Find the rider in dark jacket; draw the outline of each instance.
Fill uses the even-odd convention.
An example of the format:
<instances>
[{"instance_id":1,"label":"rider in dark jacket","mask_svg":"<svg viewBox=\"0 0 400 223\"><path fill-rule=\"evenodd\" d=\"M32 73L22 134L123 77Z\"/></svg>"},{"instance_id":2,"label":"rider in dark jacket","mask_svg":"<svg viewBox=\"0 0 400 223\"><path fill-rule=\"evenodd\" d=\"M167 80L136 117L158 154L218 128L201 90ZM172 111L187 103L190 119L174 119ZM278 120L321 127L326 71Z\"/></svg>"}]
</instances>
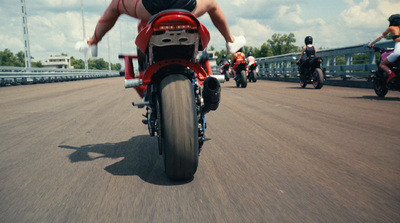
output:
<instances>
[{"instance_id":1,"label":"rider in dark jacket","mask_svg":"<svg viewBox=\"0 0 400 223\"><path fill-rule=\"evenodd\" d=\"M311 36L307 36L306 38L305 36L305 45L307 46L304 46L300 57L299 58L297 62L299 64L301 63L300 67L301 69L301 75L303 75L305 70L309 64L310 60L316 56L316 52L317 52L315 48L312 44L313 43L313 39ZM307 58L308 59L302 60L303 55L304 57L304 52L306 54Z\"/></svg>"}]
</instances>

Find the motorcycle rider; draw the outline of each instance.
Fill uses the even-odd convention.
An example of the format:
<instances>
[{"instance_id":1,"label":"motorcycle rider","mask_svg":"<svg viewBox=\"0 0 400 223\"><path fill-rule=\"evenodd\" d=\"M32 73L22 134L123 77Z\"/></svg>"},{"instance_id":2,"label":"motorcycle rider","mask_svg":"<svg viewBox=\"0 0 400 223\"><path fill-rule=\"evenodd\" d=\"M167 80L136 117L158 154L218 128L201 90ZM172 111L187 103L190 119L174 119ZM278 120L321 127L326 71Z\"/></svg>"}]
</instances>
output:
<instances>
[{"instance_id":1,"label":"motorcycle rider","mask_svg":"<svg viewBox=\"0 0 400 223\"><path fill-rule=\"evenodd\" d=\"M224 53L221 58L221 63L220 61L219 65L223 65L222 66L227 63L229 63L226 55Z\"/></svg>"},{"instance_id":2,"label":"motorcycle rider","mask_svg":"<svg viewBox=\"0 0 400 223\"><path fill-rule=\"evenodd\" d=\"M238 80L237 79L236 71L240 63L241 63L246 60L246 57L244 53L243 52L243 48L241 48L234 54L232 62L233 66L234 74L235 75L234 80Z\"/></svg>"},{"instance_id":3,"label":"motorcycle rider","mask_svg":"<svg viewBox=\"0 0 400 223\"><path fill-rule=\"evenodd\" d=\"M256 60L255 57L254 57L252 52L250 52L252 51L248 52L246 60L249 68L250 70L250 66L254 64L255 62L256 64ZM256 69L254 71L254 75L257 75L258 69L258 67L256 67Z\"/></svg>"},{"instance_id":4,"label":"motorcycle rider","mask_svg":"<svg viewBox=\"0 0 400 223\"><path fill-rule=\"evenodd\" d=\"M255 63L256 59L255 61L255 57L254 57L252 52L250 52L252 51L248 52L247 59L246 59L249 66L250 66Z\"/></svg>"},{"instance_id":5,"label":"motorcycle rider","mask_svg":"<svg viewBox=\"0 0 400 223\"><path fill-rule=\"evenodd\" d=\"M112 0L110 4L98 22L95 29L93 36L87 41L88 45L98 44L103 37L114 25L121 14L125 14L143 20L138 26L143 26L151 17L161 11L168 9L184 9L190 11L197 17L204 15L207 11L213 23L225 39L226 43L227 52L230 53L236 52L240 47L244 46L246 41L244 36L235 37L231 35L227 20L222 9L216 0L173 0L169 1L161 0Z\"/></svg>"},{"instance_id":6,"label":"motorcycle rider","mask_svg":"<svg viewBox=\"0 0 400 223\"><path fill-rule=\"evenodd\" d=\"M389 20L389 26L382 34L382 35L377 38L372 42L369 45L370 48L373 48L376 42L380 41L381 39L385 37L390 33L391 33L393 40L395 43L395 47L393 53L386 58L380 65L381 68L387 73L389 77L388 78L387 83L391 83L389 82L397 75L387 66L391 63L394 63L400 55L400 14L394 14L389 17L388 22Z\"/></svg>"},{"instance_id":7,"label":"motorcycle rider","mask_svg":"<svg viewBox=\"0 0 400 223\"><path fill-rule=\"evenodd\" d=\"M305 46L304 46L301 54L297 62L297 64L300 64L301 75L304 75L305 70L309 64L310 60L315 57L317 52L315 48L312 44L313 42L313 38L310 36L306 36L304 42L305 42ZM304 55L304 53L306 53L307 59L305 59L302 63L302 58Z\"/></svg>"}]
</instances>

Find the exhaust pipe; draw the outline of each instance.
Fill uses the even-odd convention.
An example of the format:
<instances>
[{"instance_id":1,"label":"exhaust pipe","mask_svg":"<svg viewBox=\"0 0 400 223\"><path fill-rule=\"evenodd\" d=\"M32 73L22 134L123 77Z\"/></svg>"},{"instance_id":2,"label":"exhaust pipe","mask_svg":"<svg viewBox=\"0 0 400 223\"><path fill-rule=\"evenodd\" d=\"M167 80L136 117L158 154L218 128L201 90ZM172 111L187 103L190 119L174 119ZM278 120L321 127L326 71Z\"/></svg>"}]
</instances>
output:
<instances>
[{"instance_id":1,"label":"exhaust pipe","mask_svg":"<svg viewBox=\"0 0 400 223\"><path fill-rule=\"evenodd\" d=\"M224 83L225 81L225 75L212 75L212 77L216 78L220 83Z\"/></svg>"},{"instance_id":2,"label":"exhaust pipe","mask_svg":"<svg viewBox=\"0 0 400 223\"><path fill-rule=\"evenodd\" d=\"M205 113L208 113L209 111L213 111L217 109L219 105L220 99L220 95L221 89L219 81L215 78L211 76L208 76L204 82L204 85L202 93L204 104L202 108Z\"/></svg>"},{"instance_id":3,"label":"exhaust pipe","mask_svg":"<svg viewBox=\"0 0 400 223\"><path fill-rule=\"evenodd\" d=\"M132 88L139 87L143 84L143 80L141 79L125 79L125 88Z\"/></svg>"}]
</instances>

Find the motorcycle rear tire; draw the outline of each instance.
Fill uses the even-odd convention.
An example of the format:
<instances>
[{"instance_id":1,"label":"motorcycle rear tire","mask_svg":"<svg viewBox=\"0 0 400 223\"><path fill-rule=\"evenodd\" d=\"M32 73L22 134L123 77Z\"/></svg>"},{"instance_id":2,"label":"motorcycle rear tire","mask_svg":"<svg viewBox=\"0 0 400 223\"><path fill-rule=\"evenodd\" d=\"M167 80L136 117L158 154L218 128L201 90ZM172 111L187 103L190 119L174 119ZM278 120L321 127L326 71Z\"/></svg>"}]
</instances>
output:
<instances>
[{"instance_id":1,"label":"motorcycle rear tire","mask_svg":"<svg viewBox=\"0 0 400 223\"><path fill-rule=\"evenodd\" d=\"M227 81L227 83L230 79L229 75L229 71L225 71L225 81Z\"/></svg>"},{"instance_id":2,"label":"motorcycle rear tire","mask_svg":"<svg viewBox=\"0 0 400 223\"><path fill-rule=\"evenodd\" d=\"M374 83L374 90L378 97L385 97L388 91L388 86L387 88L386 80L382 78L376 77L374 80L373 85Z\"/></svg>"},{"instance_id":3,"label":"motorcycle rear tire","mask_svg":"<svg viewBox=\"0 0 400 223\"><path fill-rule=\"evenodd\" d=\"M252 78L254 83L257 82L257 76L255 71L253 71L252 74Z\"/></svg>"},{"instance_id":4,"label":"motorcycle rear tire","mask_svg":"<svg viewBox=\"0 0 400 223\"><path fill-rule=\"evenodd\" d=\"M161 144L164 156L164 160L165 172L168 177L173 180L187 180L192 179L198 167L199 148L196 107L193 86L191 82L186 76L178 74L174 74L166 77L160 82L160 92L161 132Z\"/></svg>"},{"instance_id":5,"label":"motorcycle rear tire","mask_svg":"<svg viewBox=\"0 0 400 223\"><path fill-rule=\"evenodd\" d=\"M322 70L320 68L316 68L313 73L313 85L315 89L321 89L323 87L324 83L324 76Z\"/></svg>"},{"instance_id":6,"label":"motorcycle rear tire","mask_svg":"<svg viewBox=\"0 0 400 223\"><path fill-rule=\"evenodd\" d=\"M305 88L307 85L307 79L306 75L300 75L299 80L300 78L300 86L301 88Z\"/></svg>"},{"instance_id":7,"label":"motorcycle rear tire","mask_svg":"<svg viewBox=\"0 0 400 223\"><path fill-rule=\"evenodd\" d=\"M242 88L246 88L247 86L247 82L246 71L242 70L240 74L241 75L240 78L240 84Z\"/></svg>"}]
</instances>

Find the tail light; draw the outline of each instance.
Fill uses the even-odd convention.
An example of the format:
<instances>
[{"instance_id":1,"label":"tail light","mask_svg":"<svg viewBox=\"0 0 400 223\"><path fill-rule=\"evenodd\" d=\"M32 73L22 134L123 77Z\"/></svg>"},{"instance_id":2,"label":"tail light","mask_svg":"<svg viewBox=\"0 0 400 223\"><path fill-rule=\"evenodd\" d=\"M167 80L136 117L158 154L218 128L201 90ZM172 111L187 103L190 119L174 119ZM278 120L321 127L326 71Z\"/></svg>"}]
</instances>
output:
<instances>
[{"instance_id":1,"label":"tail light","mask_svg":"<svg viewBox=\"0 0 400 223\"><path fill-rule=\"evenodd\" d=\"M156 31L177 30L196 30L197 28L197 24L194 19L188 16L184 15L165 15L157 20L154 25L154 30Z\"/></svg>"},{"instance_id":2,"label":"tail light","mask_svg":"<svg viewBox=\"0 0 400 223\"><path fill-rule=\"evenodd\" d=\"M171 25L168 25L164 26L159 26L157 31L162 30L179 30L188 29L192 29L192 26L188 25L179 25L175 26Z\"/></svg>"}]
</instances>

